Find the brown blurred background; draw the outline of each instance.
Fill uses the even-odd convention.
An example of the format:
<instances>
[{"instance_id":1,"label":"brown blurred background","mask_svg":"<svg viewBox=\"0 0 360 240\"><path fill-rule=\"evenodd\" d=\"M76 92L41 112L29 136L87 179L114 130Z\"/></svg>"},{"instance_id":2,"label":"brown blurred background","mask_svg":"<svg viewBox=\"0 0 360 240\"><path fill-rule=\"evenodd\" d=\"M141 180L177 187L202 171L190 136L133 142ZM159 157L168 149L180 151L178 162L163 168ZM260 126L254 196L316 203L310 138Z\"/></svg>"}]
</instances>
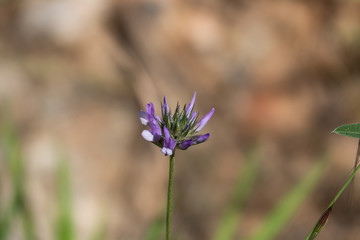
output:
<instances>
[{"instance_id":1,"label":"brown blurred background","mask_svg":"<svg viewBox=\"0 0 360 240\"><path fill-rule=\"evenodd\" d=\"M106 239L142 240L154 220L165 215L168 168L168 158L162 156L160 149L145 141L140 134L144 128L138 119L138 112L151 100L159 113L161 99L165 94L170 106L189 103L194 92L198 93L195 107L202 116L215 106L215 113L203 131L212 133L208 142L177 153L174 186L173 235L188 240L210 239L229 200L234 183L242 168L246 153L256 147L261 157L260 175L246 206L243 223L237 228L240 239L253 231L286 191L302 178L312 164L326 154L330 160L324 177L316 189L276 239L304 239L317 219L346 179L352 168L357 145L356 140L329 134L336 126L360 121L360 2L353 0L286 1L144 0L0 0L0 115L10 114L20 133L27 170L27 190L41 240L53 239L51 225L53 221L55 196L53 179L59 150L70 158L73 210L77 239L88 239L93 229L101 223L106 225ZM359 239L360 233L360 184L355 182L351 197L342 197L336 206L329 223L318 239Z\"/></svg>"}]
</instances>

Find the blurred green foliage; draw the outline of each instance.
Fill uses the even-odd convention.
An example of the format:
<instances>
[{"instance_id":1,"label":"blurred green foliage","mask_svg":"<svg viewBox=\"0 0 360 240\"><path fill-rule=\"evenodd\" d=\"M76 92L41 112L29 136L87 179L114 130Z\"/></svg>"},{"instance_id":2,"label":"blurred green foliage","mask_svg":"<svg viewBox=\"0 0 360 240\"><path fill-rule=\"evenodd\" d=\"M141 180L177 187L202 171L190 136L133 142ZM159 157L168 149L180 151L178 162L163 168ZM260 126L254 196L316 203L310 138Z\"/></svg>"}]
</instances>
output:
<instances>
[{"instance_id":1,"label":"blurred green foliage","mask_svg":"<svg viewBox=\"0 0 360 240\"><path fill-rule=\"evenodd\" d=\"M10 231L16 220L20 220L22 222L23 234L23 238L27 240L33 240L37 239L35 232L33 217L32 216L26 194L26 174L24 160L21 151L21 144L15 127L10 120L5 119L4 123L1 127L0 136L1 134L1 142L4 158L4 167L9 173L10 182L12 191L11 196L8 202L3 202L0 211L0 240L4 240L8 238Z\"/></svg>"},{"instance_id":2,"label":"blurred green foliage","mask_svg":"<svg viewBox=\"0 0 360 240\"><path fill-rule=\"evenodd\" d=\"M317 185L319 181L323 175L326 169L325 165L328 161L327 162L325 157L323 160L317 161L316 160L314 164L301 180L301 181L288 191L271 211L270 213L263 223L259 228L253 235L248 238L248 240L268 240L275 239L278 234L286 227L286 225L291 219L300 205Z\"/></svg>"},{"instance_id":3,"label":"blurred green foliage","mask_svg":"<svg viewBox=\"0 0 360 240\"><path fill-rule=\"evenodd\" d=\"M244 168L239 172L239 176L237 181L234 187L233 194L230 202L218 224L215 234L213 238L215 240L229 239L233 239L236 234L237 229L241 219L242 211L245 206L246 200L248 199L255 182L258 176L259 169L260 163L258 150L254 149L248 156Z\"/></svg>"},{"instance_id":4,"label":"blurred green foliage","mask_svg":"<svg viewBox=\"0 0 360 240\"><path fill-rule=\"evenodd\" d=\"M37 230L26 191L26 165L21 150L21 142L15 125L8 119L3 119L0 130L1 140L0 144L3 154L3 172L8 172L7 176L12 190L10 199L5 199L3 196L2 182L0 182L0 240L5 240L10 239L12 230L17 226L19 220L22 224L21 235L23 240L38 240ZM76 239L75 234L75 226L72 215L73 211L72 206L72 192L70 170L68 165L69 161L65 156L59 154L59 158L56 177L56 191L57 195L55 224L54 233L54 239L61 240L72 240ZM89 240L98 240L105 239L105 227L100 224ZM0 174L0 181L2 178Z\"/></svg>"},{"instance_id":5,"label":"blurred green foliage","mask_svg":"<svg viewBox=\"0 0 360 240\"><path fill-rule=\"evenodd\" d=\"M2 154L4 159L2 172L7 172L12 191L9 199L0 197L0 240L9 239L11 232L18 221L21 221L23 239L30 240L38 239L35 224L26 192L26 168L23 156L21 152L21 142L15 126L10 120L4 120L0 129ZM254 233L247 237L248 240L273 240L285 229L287 224L295 214L300 205L317 185L325 171L326 158L315 162L301 180L280 199ZM239 173L238 179L234 186L231 198L215 230L213 240L226 240L237 239L237 231L242 219L242 213L253 189L257 179L260 166L260 159L258 151L254 149L247 157L246 164ZM57 215L55 219L54 239L61 240L76 240L73 216L71 176L67 158L59 154L56 178L57 208ZM158 240L164 238L164 218L159 216L150 226L144 238L146 240ZM338 127L334 132L347 136L358 137L360 124L355 125ZM91 240L99 240L106 238L105 226L100 226L92 235ZM357 167L329 206L331 208L360 167ZM324 225L318 227L321 217L307 238L312 240L314 230L321 230ZM0 194L2 194L2 182L0 182Z\"/></svg>"},{"instance_id":6,"label":"blurred green foliage","mask_svg":"<svg viewBox=\"0 0 360 240\"><path fill-rule=\"evenodd\" d=\"M165 222L163 216L161 216L154 220L154 221L150 226L145 235L144 239L147 240L155 240L162 239L164 236Z\"/></svg>"},{"instance_id":7,"label":"blurred green foliage","mask_svg":"<svg viewBox=\"0 0 360 240\"><path fill-rule=\"evenodd\" d=\"M58 204L57 208L58 212L57 214L56 229L56 236L55 236L57 240L75 240L74 229L74 224L72 215L72 211L71 196L72 196L71 189L71 182L69 174L69 168L65 159L62 159L59 163L57 170L57 194Z\"/></svg>"}]
</instances>

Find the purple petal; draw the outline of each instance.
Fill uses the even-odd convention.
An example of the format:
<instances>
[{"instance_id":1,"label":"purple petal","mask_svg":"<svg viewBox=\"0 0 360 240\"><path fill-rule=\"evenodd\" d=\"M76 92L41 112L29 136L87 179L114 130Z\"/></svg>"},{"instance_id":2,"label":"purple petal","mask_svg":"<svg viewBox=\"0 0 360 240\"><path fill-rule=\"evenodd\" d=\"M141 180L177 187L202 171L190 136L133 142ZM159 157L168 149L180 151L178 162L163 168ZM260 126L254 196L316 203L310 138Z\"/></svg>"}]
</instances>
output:
<instances>
[{"instance_id":1,"label":"purple petal","mask_svg":"<svg viewBox=\"0 0 360 240\"><path fill-rule=\"evenodd\" d=\"M169 107L166 100L166 98L164 95L164 103L162 107L162 112L165 113L165 111L168 115L169 111Z\"/></svg>"},{"instance_id":2,"label":"purple petal","mask_svg":"<svg viewBox=\"0 0 360 240\"><path fill-rule=\"evenodd\" d=\"M188 139L190 140L186 140L182 142L179 146L180 149L184 150L191 146L193 143L193 139Z\"/></svg>"},{"instance_id":3,"label":"purple petal","mask_svg":"<svg viewBox=\"0 0 360 240\"><path fill-rule=\"evenodd\" d=\"M143 125L147 125L149 123L148 116L147 112L146 112L142 110L139 112L139 118L141 122Z\"/></svg>"},{"instance_id":4,"label":"purple petal","mask_svg":"<svg viewBox=\"0 0 360 240\"><path fill-rule=\"evenodd\" d=\"M161 129L157 121L153 118L150 118L149 116L149 122L152 134L154 135L154 141L157 142L161 139L162 134Z\"/></svg>"},{"instance_id":5,"label":"purple petal","mask_svg":"<svg viewBox=\"0 0 360 240\"><path fill-rule=\"evenodd\" d=\"M170 140L169 148L173 150L175 149L177 142L177 141L172 139L171 137Z\"/></svg>"},{"instance_id":6,"label":"purple petal","mask_svg":"<svg viewBox=\"0 0 360 240\"><path fill-rule=\"evenodd\" d=\"M146 112L152 116L154 116L155 113L154 110L153 102L152 104L151 102L147 104L146 107Z\"/></svg>"},{"instance_id":7,"label":"purple petal","mask_svg":"<svg viewBox=\"0 0 360 240\"><path fill-rule=\"evenodd\" d=\"M196 128L196 132L200 131L206 124L209 121L215 110L213 107L212 110L207 114L197 123Z\"/></svg>"},{"instance_id":8,"label":"purple petal","mask_svg":"<svg viewBox=\"0 0 360 240\"><path fill-rule=\"evenodd\" d=\"M157 142L161 139L162 134L161 129L159 125L157 120L156 120L154 116L148 113L148 119L152 134L154 135L154 140L152 141Z\"/></svg>"},{"instance_id":9,"label":"purple petal","mask_svg":"<svg viewBox=\"0 0 360 240\"><path fill-rule=\"evenodd\" d=\"M166 127L165 125L164 127L164 137L165 135L164 142L164 146L169 148L173 150L175 147L177 142L173 139L171 137L167 128Z\"/></svg>"},{"instance_id":10,"label":"purple petal","mask_svg":"<svg viewBox=\"0 0 360 240\"><path fill-rule=\"evenodd\" d=\"M153 141L154 139L154 137L152 133L148 130L144 130L142 133L143 138L148 141Z\"/></svg>"},{"instance_id":11,"label":"purple petal","mask_svg":"<svg viewBox=\"0 0 360 240\"><path fill-rule=\"evenodd\" d=\"M196 96L196 92L195 91L192 99L189 105L187 106L186 111L186 115L189 116L189 115L192 110L194 106Z\"/></svg>"},{"instance_id":12,"label":"purple petal","mask_svg":"<svg viewBox=\"0 0 360 240\"><path fill-rule=\"evenodd\" d=\"M210 133L206 133L208 134L201 135L196 138L194 142L194 144L198 144L203 142L205 141L210 137Z\"/></svg>"},{"instance_id":13,"label":"purple petal","mask_svg":"<svg viewBox=\"0 0 360 240\"><path fill-rule=\"evenodd\" d=\"M168 141L166 140L170 138L170 134L166 126L165 125L163 129L164 133L164 140L166 141Z\"/></svg>"},{"instance_id":14,"label":"purple petal","mask_svg":"<svg viewBox=\"0 0 360 240\"><path fill-rule=\"evenodd\" d=\"M164 127L164 145L161 151L162 151L163 154L168 155L172 155L175 147L177 143L176 141L172 139L168 130L165 125Z\"/></svg>"}]
</instances>

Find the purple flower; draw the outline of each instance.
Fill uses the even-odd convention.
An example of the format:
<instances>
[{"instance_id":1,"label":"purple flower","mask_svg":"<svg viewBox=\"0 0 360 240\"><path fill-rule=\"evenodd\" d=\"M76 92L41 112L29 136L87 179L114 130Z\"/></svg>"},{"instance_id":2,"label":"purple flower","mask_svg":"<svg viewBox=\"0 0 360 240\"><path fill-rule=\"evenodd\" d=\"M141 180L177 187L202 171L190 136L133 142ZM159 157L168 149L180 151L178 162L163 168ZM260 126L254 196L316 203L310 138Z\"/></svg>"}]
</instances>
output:
<instances>
[{"instance_id":1,"label":"purple flower","mask_svg":"<svg viewBox=\"0 0 360 240\"><path fill-rule=\"evenodd\" d=\"M173 114L172 114L165 97L161 107L162 117L155 115L154 107L152 103L146 104L146 111L141 110L139 114L139 118L142 124L150 127L150 129L142 131L142 135L144 139L153 143L161 148L161 152L166 155L173 155L176 147L177 148L184 150L193 145L199 144L206 141L210 137L210 133L199 135L198 133L206 124L212 116L215 110L214 108L199 121L197 121L198 115L194 109L193 111L196 97L196 91L189 105L181 109L178 104Z\"/></svg>"}]
</instances>

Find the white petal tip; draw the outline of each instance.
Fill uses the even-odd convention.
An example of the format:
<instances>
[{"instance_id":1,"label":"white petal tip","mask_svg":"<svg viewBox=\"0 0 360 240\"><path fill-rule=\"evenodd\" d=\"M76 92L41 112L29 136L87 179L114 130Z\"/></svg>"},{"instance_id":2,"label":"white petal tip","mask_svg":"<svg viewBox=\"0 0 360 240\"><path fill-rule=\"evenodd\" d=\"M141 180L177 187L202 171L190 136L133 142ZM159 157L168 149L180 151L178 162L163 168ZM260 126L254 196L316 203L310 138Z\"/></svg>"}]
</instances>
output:
<instances>
[{"instance_id":1,"label":"white petal tip","mask_svg":"<svg viewBox=\"0 0 360 240\"><path fill-rule=\"evenodd\" d=\"M140 119L140 120L143 125L147 125L149 122L147 119L141 118Z\"/></svg>"},{"instance_id":2,"label":"white petal tip","mask_svg":"<svg viewBox=\"0 0 360 240\"><path fill-rule=\"evenodd\" d=\"M149 123L147 113L145 111L141 110L139 113L139 118L141 122L143 125L147 125Z\"/></svg>"},{"instance_id":3,"label":"white petal tip","mask_svg":"<svg viewBox=\"0 0 360 240\"><path fill-rule=\"evenodd\" d=\"M154 135L148 130L144 130L141 135L142 135L145 140L149 141L153 141L154 139Z\"/></svg>"},{"instance_id":4,"label":"white petal tip","mask_svg":"<svg viewBox=\"0 0 360 240\"><path fill-rule=\"evenodd\" d=\"M163 147L165 148L162 148L161 152L166 155L170 155L171 156L173 152L171 149L167 148Z\"/></svg>"}]
</instances>

